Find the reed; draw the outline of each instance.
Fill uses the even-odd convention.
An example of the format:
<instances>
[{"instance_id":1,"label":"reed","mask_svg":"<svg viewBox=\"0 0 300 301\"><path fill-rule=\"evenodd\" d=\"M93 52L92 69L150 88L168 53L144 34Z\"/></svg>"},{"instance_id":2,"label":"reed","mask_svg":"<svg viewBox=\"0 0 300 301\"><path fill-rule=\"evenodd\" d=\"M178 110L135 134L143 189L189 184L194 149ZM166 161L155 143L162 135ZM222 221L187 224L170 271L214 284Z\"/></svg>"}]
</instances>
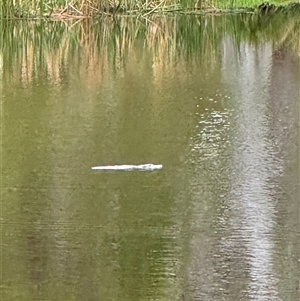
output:
<instances>
[{"instance_id":1,"label":"reed","mask_svg":"<svg viewBox=\"0 0 300 301\"><path fill-rule=\"evenodd\" d=\"M157 13L161 14L179 12L183 13L193 11L214 11L217 9L232 9L258 6L263 0L2 0L1 4L0 13L0 18L25 18L23 19L34 18L48 17L64 19L62 18L83 18L100 15L115 15L120 13L134 15L141 15L146 16L150 14ZM274 0L268 2L278 5L290 3L290 0Z\"/></svg>"}]
</instances>

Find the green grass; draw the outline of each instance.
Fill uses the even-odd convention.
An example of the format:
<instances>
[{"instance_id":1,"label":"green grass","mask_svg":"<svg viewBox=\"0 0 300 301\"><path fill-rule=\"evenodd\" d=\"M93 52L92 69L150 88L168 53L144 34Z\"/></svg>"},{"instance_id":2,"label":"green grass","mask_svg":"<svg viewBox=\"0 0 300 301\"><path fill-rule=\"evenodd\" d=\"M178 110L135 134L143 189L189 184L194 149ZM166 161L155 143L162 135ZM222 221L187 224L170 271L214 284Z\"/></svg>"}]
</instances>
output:
<instances>
[{"instance_id":1,"label":"green grass","mask_svg":"<svg viewBox=\"0 0 300 301\"><path fill-rule=\"evenodd\" d=\"M216 9L233 9L255 7L265 1L261 0L179 0L104 0L2 0L0 10L0 18L8 18L25 19L32 18L49 17L49 16L58 18L75 17L80 18L98 15L114 15L118 13L138 15L148 15L153 13L157 13L161 14L173 12L200 11L210 11ZM291 3L291 0L271 0L267 2L277 5L275 6Z\"/></svg>"},{"instance_id":2,"label":"green grass","mask_svg":"<svg viewBox=\"0 0 300 301\"><path fill-rule=\"evenodd\" d=\"M213 6L221 9L236 8L247 8L245 7L251 8L256 7L262 3L264 2L268 2L277 6L282 5L286 5L294 1L284 0L270 0L266 1L262 0L211 0L210 2Z\"/></svg>"}]
</instances>

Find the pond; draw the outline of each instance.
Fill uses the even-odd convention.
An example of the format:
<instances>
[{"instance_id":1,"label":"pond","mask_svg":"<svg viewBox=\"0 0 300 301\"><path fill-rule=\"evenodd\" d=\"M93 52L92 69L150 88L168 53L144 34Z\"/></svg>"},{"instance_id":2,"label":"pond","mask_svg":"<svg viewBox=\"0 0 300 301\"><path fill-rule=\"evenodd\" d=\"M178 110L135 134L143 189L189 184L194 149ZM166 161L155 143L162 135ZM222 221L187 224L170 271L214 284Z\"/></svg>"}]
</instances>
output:
<instances>
[{"instance_id":1,"label":"pond","mask_svg":"<svg viewBox=\"0 0 300 301\"><path fill-rule=\"evenodd\" d=\"M220 16L178 16L143 19L130 18L52 22L10 22L4 26L0 63L2 138L2 186L1 211L2 275L1 288L2 300L116 300L186 300L299 300L299 102L300 60L298 51L299 17L243 15ZM96 166L115 166L107 171L91 169ZM135 167L146 164L160 167L141 170ZM130 164L129 170L116 167Z\"/></svg>"}]
</instances>

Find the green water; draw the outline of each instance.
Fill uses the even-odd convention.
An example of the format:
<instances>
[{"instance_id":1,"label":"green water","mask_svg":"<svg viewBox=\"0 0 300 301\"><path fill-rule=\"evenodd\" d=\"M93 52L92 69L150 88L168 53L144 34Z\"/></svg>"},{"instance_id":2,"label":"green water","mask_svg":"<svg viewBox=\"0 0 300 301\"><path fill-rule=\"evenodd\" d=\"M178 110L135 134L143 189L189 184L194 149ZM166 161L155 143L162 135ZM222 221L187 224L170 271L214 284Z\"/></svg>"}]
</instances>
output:
<instances>
[{"instance_id":1,"label":"green water","mask_svg":"<svg viewBox=\"0 0 300 301\"><path fill-rule=\"evenodd\" d=\"M1 236L1 300L115 300L119 301L134 300L299 300L299 56L294 38L298 34L299 22L297 18L273 20L241 15L237 16L179 17L146 20L122 19L115 23L106 20L58 22L9 23L3 27L2 53L0 57L2 153ZM96 165L147 164L163 164L163 169L150 172L131 171L99 172L90 169Z\"/></svg>"}]
</instances>

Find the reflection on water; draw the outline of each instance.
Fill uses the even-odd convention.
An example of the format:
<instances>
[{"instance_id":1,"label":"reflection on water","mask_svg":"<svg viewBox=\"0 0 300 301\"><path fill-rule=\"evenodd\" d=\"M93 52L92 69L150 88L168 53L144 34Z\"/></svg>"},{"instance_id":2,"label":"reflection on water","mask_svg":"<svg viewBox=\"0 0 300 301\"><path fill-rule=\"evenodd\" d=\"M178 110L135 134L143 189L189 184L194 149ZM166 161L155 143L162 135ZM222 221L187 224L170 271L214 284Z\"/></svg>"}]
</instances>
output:
<instances>
[{"instance_id":1,"label":"reflection on water","mask_svg":"<svg viewBox=\"0 0 300 301\"><path fill-rule=\"evenodd\" d=\"M277 186L276 179L280 174L282 169L282 161L274 148L274 139L271 135L268 110L269 100L278 101L269 90L271 86L272 47L269 43L260 48L259 55L246 44L241 50L242 62L241 66L231 65L231 69L237 74L237 86L235 90L238 96L236 140L234 147L234 163L235 167L232 171L232 193L231 208L236 214L231 225L237 230L232 239L240 239L245 248L245 253L248 266L249 280L247 290L251 299L270 300L268 299L279 300L277 285L278 281L273 262L273 252L275 244L275 233L273 227L276 216L276 204L278 200L275 195ZM226 64L223 69L226 73Z\"/></svg>"},{"instance_id":2,"label":"reflection on water","mask_svg":"<svg viewBox=\"0 0 300 301\"><path fill-rule=\"evenodd\" d=\"M269 300L285 300L284 295L277 285L281 280L276 271L276 260L279 260L274 255L274 249L278 241L276 226L276 221L278 217L278 207L281 202L289 206L290 200L279 191L285 188L278 185L286 168L286 157L282 153L287 146L294 153L295 147L291 141L298 141L298 116L284 115L273 106L279 103L286 107L286 111L298 113L297 98L297 71L292 65L287 73L293 76L284 82L284 95L278 93L275 81L278 76L283 80L282 76L273 72L278 68L278 62L272 55L272 48L270 43L261 46L258 51L246 45L241 45L241 56L243 63L239 65L231 64L231 68L237 75L235 91L238 102L234 151L234 163L236 167L232 170L231 209L239 213L235 217L233 224L236 229L236 234L245 246L250 279L247 290L249 295L252 299ZM291 137L287 138L283 132L286 125L287 121ZM274 129L274 119L280 120L282 126ZM287 65L290 59L288 54L285 58ZM226 57L223 71L226 73ZM293 278L287 280L294 282ZM230 75L226 74L230 81ZM297 164L294 169L298 169Z\"/></svg>"},{"instance_id":3,"label":"reflection on water","mask_svg":"<svg viewBox=\"0 0 300 301\"><path fill-rule=\"evenodd\" d=\"M2 274L1 292L4 300L240 300L298 300L299 256L299 59L293 55L291 35L286 35L281 48L274 49L271 26L257 30L258 41L250 35L241 41L235 35L244 37L245 21L253 26L254 16L153 19L149 25L124 19L119 24L61 23L41 23L39 30L32 23L17 48L17 36L8 36L1 76L3 91L3 129ZM129 167L130 171L96 172L90 169L96 164L102 167ZM133 169L148 162L163 169L140 173ZM22 35L20 24L15 24L15 32Z\"/></svg>"}]
</instances>

